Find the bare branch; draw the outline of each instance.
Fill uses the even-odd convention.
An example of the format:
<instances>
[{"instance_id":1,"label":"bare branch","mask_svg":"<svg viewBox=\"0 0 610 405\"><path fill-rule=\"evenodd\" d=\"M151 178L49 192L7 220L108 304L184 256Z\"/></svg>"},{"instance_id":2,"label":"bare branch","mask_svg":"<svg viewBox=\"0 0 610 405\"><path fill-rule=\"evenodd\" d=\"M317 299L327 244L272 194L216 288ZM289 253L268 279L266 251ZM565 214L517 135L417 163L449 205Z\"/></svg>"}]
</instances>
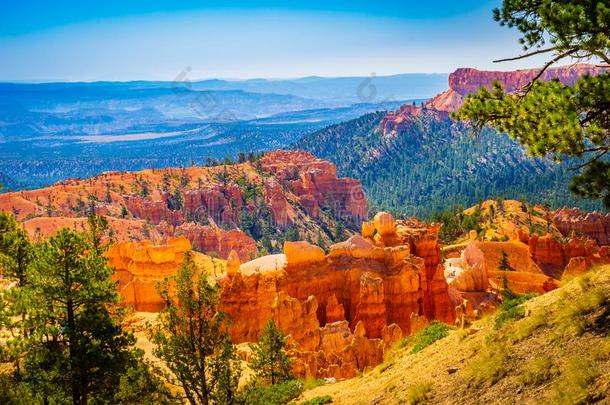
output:
<instances>
[{"instance_id":1,"label":"bare branch","mask_svg":"<svg viewBox=\"0 0 610 405\"><path fill-rule=\"evenodd\" d=\"M533 56L538 54L547 53L556 50L556 47L550 47L552 48L547 48L538 50L522 55L514 57L495 60L494 59L493 63L498 63L510 61L518 60Z\"/></svg>"},{"instance_id":2,"label":"bare branch","mask_svg":"<svg viewBox=\"0 0 610 405\"><path fill-rule=\"evenodd\" d=\"M608 153L610 150L606 149L597 155L592 159L576 167L571 168L568 170L573 171L577 171L585 167L598 160Z\"/></svg>"},{"instance_id":3,"label":"bare branch","mask_svg":"<svg viewBox=\"0 0 610 405\"><path fill-rule=\"evenodd\" d=\"M529 84L525 86L522 90L521 97L525 96L531 89L536 81L541 77L548 68L560 60L578 51L575 49L571 49L566 51L559 54L549 61L545 65L530 82Z\"/></svg>"}]
</instances>

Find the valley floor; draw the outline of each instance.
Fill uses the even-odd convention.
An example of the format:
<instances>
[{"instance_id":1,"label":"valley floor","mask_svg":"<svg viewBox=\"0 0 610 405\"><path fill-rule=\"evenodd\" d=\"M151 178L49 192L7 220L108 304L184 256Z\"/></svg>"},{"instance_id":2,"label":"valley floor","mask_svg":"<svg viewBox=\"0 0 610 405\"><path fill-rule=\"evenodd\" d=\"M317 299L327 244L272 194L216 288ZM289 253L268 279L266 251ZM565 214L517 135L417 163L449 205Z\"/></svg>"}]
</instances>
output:
<instances>
[{"instance_id":1,"label":"valley floor","mask_svg":"<svg viewBox=\"0 0 610 405\"><path fill-rule=\"evenodd\" d=\"M521 319L509 321L496 331L494 327L495 316L490 316L476 322L466 329L458 329L416 354L412 354L410 344L395 349L384 363L354 379L327 384L305 392L301 401L323 396L331 396L334 404L392 404L415 403L450 404L545 404L610 403L610 266L605 266L565 283L561 288L525 302L525 316Z\"/></svg>"}]
</instances>

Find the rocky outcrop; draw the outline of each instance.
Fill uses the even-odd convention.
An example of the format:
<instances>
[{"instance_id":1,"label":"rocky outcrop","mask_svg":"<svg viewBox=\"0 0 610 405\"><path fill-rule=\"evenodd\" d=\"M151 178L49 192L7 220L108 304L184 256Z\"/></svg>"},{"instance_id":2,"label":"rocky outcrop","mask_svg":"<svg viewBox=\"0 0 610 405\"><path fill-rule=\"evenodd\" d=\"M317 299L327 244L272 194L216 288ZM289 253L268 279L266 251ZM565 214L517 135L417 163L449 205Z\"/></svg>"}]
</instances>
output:
<instances>
[{"instance_id":1,"label":"rocky outcrop","mask_svg":"<svg viewBox=\"0 0 610 405\"><path fill-rule=\"evenodd\" d=\"M604 263L603 257L600 254L600 248L594 240L587 237L574 237L562 242L558 241L556 237L547 233L545 236L534 235L526 237L524 241L528 244L531 257L536 261L545 273L557 279L561 277L565 268L573 258L582 258L589 263Z\"/></svg>"},{"instance_id":2,"label":"rocky outcrop","mask_svg":"<svg viewBox=\"0 0 610 405\"><path fill-rule=\"evenodd\" d=\"M184 253L192 249L188 239L181 238L177 239L171 239L164 245L153 245L149 242L123 242L112 245L106 254L109 260L109 265L115 270L113 278L118 282L118 288L125 305L132 306L139 311L159 311L163 306L161 299L155 288L155 284L164 278L173 275L182 261Z\"/></svg>"},{"instance_id":3,"label":"rocky outcrop","mask_svg":"<svg viewBox=\"0 0 610 405\"><path fill-rule=\"evenodd\" d=\"M154 200L150 198L145 198L136 194L132 194L124 197L125 208L136 218L146 220L152 224L157 225L164 221L165 221L173 225L176 225L184 221L184 216L182 212L172 210L169 208L166 200Z\"/></svg>"},{"instance_id":4,"label":"rocky outcrop","mask_svg":"<svg viewBox=\"0 0 610 405\"><path fill-rule=\"evenodd\" d=\"M241 260L246 261L252 259L256 254L256 241L238 229L227 230L220 228L192 223L184 223L174 229L172 234L176 236L184 236L190 241L194 249L213 255L215 254L226 259L231 251L235 251Z\"/></svg>"},{"instance_id":5,"label":"rocky outcrop","mask_svg":"<svg viewBox=\"0 0 610 405\"><path fill-rule=\"evenodd\" d=\"M445 120L449 119L449 113L444 110L439 110L425 106L417 106L413 104L404 104L397 111L389 112L381 119L379 126L381 133L385 136L394 136L399 133L410 133L413 128L418 123L418 119L424 116L437 120Z\"/></svg>"},{"instance_id":6,"label":"rocky outcrop","mask_svg":"<svg viewBox=\"0 0 610 405\"><path fill-rule=\"evenodd\" d=\"M402 105L398 110L387 113L380 123L379 128L383 136L395 136L399 133L412 133L415 125L421 124L421 117L425 116L437 121L444 121L449 120L449 113L459 109L467 95L477 92L482 87L490 88L493 82L500 81L507 92L517 91L529 83L538 73L537 69L518 70L509 72L487 71L468 68L460 68L449 75L449 89L434 97L421 106L410 104ZM567 85L572 85L585 74L596 75L603 73L606 69L586 64L578 64L548 69L539 79L547 81L555 78Z\"/></svg>"},{"instance_id":7,"label":"rocky outcrop","mask_svg":"<svg viewBox=\"0 0 610 405\"><path fill-rule=\"evenodd\" d=\"M118 289L124 304L133 307L136 311L157 312L163 308L163 303L156 289L156 284L166 278L174 275L183 259L185 252L190 251L191 245L187 238L170 238L166 243L155 245L149 241L135 242L122 242L112 245L106 253L109 264L114 270L113 279L118 282ZM226 264L223 260L214 259L204 255L194 253L194 260L201 269L211 275L224 273Z\"/></svg>"},{"instance_id":8,"label":"rocky outcrop","mask_svg":"<svg viewBox=\"0 0 610 405\"><path fill-rule=\"evenodd\" d=\"M499 293L504 287L504 283L513 291L519 293L533 292L541 294L559 287L558 281L545 273L532 258L528 245L519 241L500 242L490 241L479 241L471 240L458 258L453 258L445 260L445 275L449 284L451 301L456 306L456 310L460 324L465 321L461 317L476 318L481 314L493 311L500 303ZM508 267L504 269L499 266L505 253Z\"/></svg>"},{"instance_id":9,"label":"rocky outcrop","mask_svg":"<svg viewBox=\"0 0 610 405\"><path fill-rule=\"evenodd\" d=\"M368 204L360 182L350 178L338 178L335 165L327 161L316 158L309 153L302 151L274 151L268 153L260 159L260 164L263 170L270 173L295 196L311 217L316 218L319 214L320 208L323 207L331 211L335 217L342 218L350 225L354 227L359 227L362 220L367 217ZM273 185L266 185L266 198L279 208L274 209L274 218L279 216L280 211L285 210L283 201L285 193L279 193L273 190ZM288 220L282 216L281 221Z\"/></svg>"},{"instance_id":10,"label":"rocky outcrop","mask_svg":"<svg viewBox=\"0 0 610 405\"><path fill-rule=\"evenodd\" d=\"M438 227L429 228L419 223L396 221L388 215L380 215L368 225L374 229L364 236L356 235L344 242L333 245L327 255L319 248L304 242L286 242L284 254L264 257L241 265L239 272L222 278L221 309L233 320L230 330L233 341L240 342L256 340L268 319L273 319L290 336L297 374L310 377L324 376L342 378L354 376L357 371L379 363L383 358L384 350L402 336L425 325L422 320L435 319L452 323L455 317L440 264L437 235ZM427 260L411 254L419 249L427 254Z\"/></svg>"},{"instance_id":11,"label":"rocky outcrop","mask_svg":"<svg viewBox=\"0 0 610 405\"><path fill-rule=\"evenodd\" d=\"M437 121L444 121L449 119L449 113L459 110L467 95L477 92L481 87L491 88L493 82L498 81L502 83L507 92L514 92L526 86L538 74L539 70L535 69L520 70L503 72L499 71L483 71L471 68L459 68L448 76L448 89L429 100L422 106L411 104L402 105L399 110L387 113L380 123L379 128L383 136L395 136L399 133L412 133L414 126L421 122L420 117L425 116ZM608 70L588 64L575 64L571 65L548 69L539 79L545 81L556 79L567 85L573 85L582 75L598 75Z\"/></svg>"},{"instance_id":12,"label":"rocky outcrop","mask_svg":"<svg viewBox=\"0 0 610 405\"><path fill-rule=\"evenodd\" d=\"M486 292L490 287L485 265L485 259L483 251L477 247L476 243L470 242L462 252L459 258L446 259L445 264L445 275L449 286L463 292Z\"/></svg>"},{"instance_id":13,"label":"rocky outcrop","mask_svg":"<svg viewBox=\"0 0 610 405\"><path fill-rule=\"evenodd\" d=\"M580 209L574 208L564 208L556 211L553 216L553 222L555 226L565 237L580 236L585 236L595 241L600 246L610 245L610 214L602 214L597 212L587 213L583 213Z\"/></svg>"},{"instance_id":14,"label":"rocky outcrop","mask_svg":"<svg viewBox=\"0 0 610 405\"><path fill-rule=\"evenodd\" d=\"M449 112L456 111L462 104L466 95L477 92L482 87L491 88L492 83L497 81L501 82L507 92L513 92L521 89L532 81L540 71L536 69L531 69L511 71L483 71L471 68L460 68L450 74L448 79L449 89L428 101L424 106L439 111ZM607 69L588 64L576 64L547 69L539 79L543 81L549 81L553 79L557 79L566 85L571 86L583 75L599 75Z\"/></svg>"},{"instance_id":15,"label":"rocky outcrop","mask_svg":"<svg viewBox=\"0 0 610 405\"><path fill-rule=\"evenodd\" d=\"M270 222L272 238L292 225L298 229L300 239L322 238L322 243L329 243L329 231L340 220L352 230L358 229L362 220L367 217L368 204L359 181L347 178L338 178L335 166L308 153L297 151L276 151L268 153L256 162L208 167L153 169L136 172L109 172L86 180L72 179L42 189L0 194L0 211L12 212L21 220L31 220L40 217L57 218L46 222L61 223L65 217L70 225L82 223L92 209L97 213L112 218L112 226L118 226L115 235L119 241L151 239L157 241L168 237L185 236L190 240L194 249L226 258L231 250L235 250L243 261L256 256L256 243L242 231L261 239L261 221ZM40 229L42 234L56 228L37 221L30 226Z\"/></svg>"}]
</instances>

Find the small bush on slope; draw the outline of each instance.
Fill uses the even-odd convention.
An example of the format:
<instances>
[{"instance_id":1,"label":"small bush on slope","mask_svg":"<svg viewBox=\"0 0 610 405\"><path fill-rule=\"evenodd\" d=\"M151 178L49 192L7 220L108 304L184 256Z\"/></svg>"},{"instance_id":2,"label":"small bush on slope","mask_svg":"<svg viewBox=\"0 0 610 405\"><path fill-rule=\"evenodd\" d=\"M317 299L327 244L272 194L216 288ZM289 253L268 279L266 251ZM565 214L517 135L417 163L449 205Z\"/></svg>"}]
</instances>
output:
<instances>
[{"instance_id":1,"label":"small bush on slope","mask_svg":"<svg viewBox=\"0 0 610 405\"><path fill-rule=\"evenodd\" d=\"M268 386L264 386L254 383L247 386L239 397L238 402L243 404L252 405L280 405L288 403L299 396L303 390L303 386L301 382L296 380L290 380L288 381Z\"/></svg>"},{"instance_id":2,"label":"small bush on slope","mask_svg":"<svg viewBox=\"0 0 610 405\"><path fill-rule=\"evenodd\" d=\"M407 400L409 404L413 405L422 404L428 401L430 393L432 390L432 383L426 382L412 385L408 387L407 394Z\"/></svg>"},{"instance_id":3,"label":"small bush on slope","mask_svg":"<svg viewBox=\"0 0 610 405\"><path fill-rule=\"evenodd\" d=\"M433 321L430 325L413 335L404 339L400 343L400 347L405 347L412 343L415 343L410 353L416 353L435 342L436 341L446 337L449 333L450 327L444 323Z\"/></svg>"},{"instance_id":4,"label":"small bush on slope","mask_svg":"<svg viewBox=\"0 0 610 405\"><path fill-rule=\"evenodd\" d=\"M469 385L480 386L487 386L495 384L499 380L506 375L507 371L506 362L508 355L508 349L503 343L492 341L484 347L479 350L478 353L466 367L463 372L464 378Z\"/></svg>"},{"instance_id":5,"label":"small bush on slope","mask_svg":"<svg viewBox=\"0 0 610 405\"><path fill-rule=\"evenodd\" d=\"M525 386L532 385L539 385L547 381L552 377L553 371L553 366L550 360L546 357L536 357L525 364L519 377L521 384Z\"/></svg>"},{"instance_id":6,"label":"small bush on slope","mask_svg":"<svg viewBox=\"0 0 610 405\"><path fill-rule=\"evenodd\" d=\"M498 310L495 322L495 329L500 329L504 323L510 320L523 318L525 315L525 308L521 305L528 300L536 296L537 295L532 293L522 294L517 294L508 289L502 291L503 300Z\"/></svg>"},{"instance_id":7,"label":"small bush on slope","mask_svg":"<svg viewBox=\"0 0 610 405\"><path fill-rule=\"evenodd\" d=\"M583 295L576 300L568 294L564 292L563 297L565 303L559 312L556 317L556 323L559 331L570 332L580 335L592 325L587 324L591 321L585 316L602 307L610 309L610 298L606 289L595 286L592 282L588 274L578 279L577 283Z\"/></svg>"},{"instance_id":8,"label":"small bush on slope","mask_svg":"<svg viewBox=\"0 0 610 405\"><path fill-rule=\"evenodd\" d=\"M327 395L323 396L321 396L315 397L309 400L302 402L301 405L320 405L329 404L333 402L332 397Z\"/></svg>"}]
</instances>

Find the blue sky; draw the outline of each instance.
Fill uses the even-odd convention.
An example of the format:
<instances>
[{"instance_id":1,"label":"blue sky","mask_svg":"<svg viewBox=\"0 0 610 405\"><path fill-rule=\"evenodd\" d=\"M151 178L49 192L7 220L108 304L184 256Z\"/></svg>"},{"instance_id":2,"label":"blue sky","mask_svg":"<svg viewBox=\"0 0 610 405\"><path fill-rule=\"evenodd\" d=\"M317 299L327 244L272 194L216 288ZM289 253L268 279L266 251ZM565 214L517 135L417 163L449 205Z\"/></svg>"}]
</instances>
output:
<instances>
[{"instance_id":1,"label":"blue sky","mask_svg":"<svg viewBox=\"0 0 610 405\"><path fill-rule=\"evenodd\" d=\"M497 25L491 18L491 9L499 4L499 0L427 1L318 1L308 2L286 1L231 1L189 1L142 0L90 2L78 1L26 1L1 0L0 7L0 80L53 81L136 80L172 80L188 67L190 79L210 78L297 77L313 75L329 76L378 75L415 72L448 72L463 66L502 70L535 66L540 60L498 65L491 63L494 58L518 55L517 33Z\"/></svg>"}]
</instances>

